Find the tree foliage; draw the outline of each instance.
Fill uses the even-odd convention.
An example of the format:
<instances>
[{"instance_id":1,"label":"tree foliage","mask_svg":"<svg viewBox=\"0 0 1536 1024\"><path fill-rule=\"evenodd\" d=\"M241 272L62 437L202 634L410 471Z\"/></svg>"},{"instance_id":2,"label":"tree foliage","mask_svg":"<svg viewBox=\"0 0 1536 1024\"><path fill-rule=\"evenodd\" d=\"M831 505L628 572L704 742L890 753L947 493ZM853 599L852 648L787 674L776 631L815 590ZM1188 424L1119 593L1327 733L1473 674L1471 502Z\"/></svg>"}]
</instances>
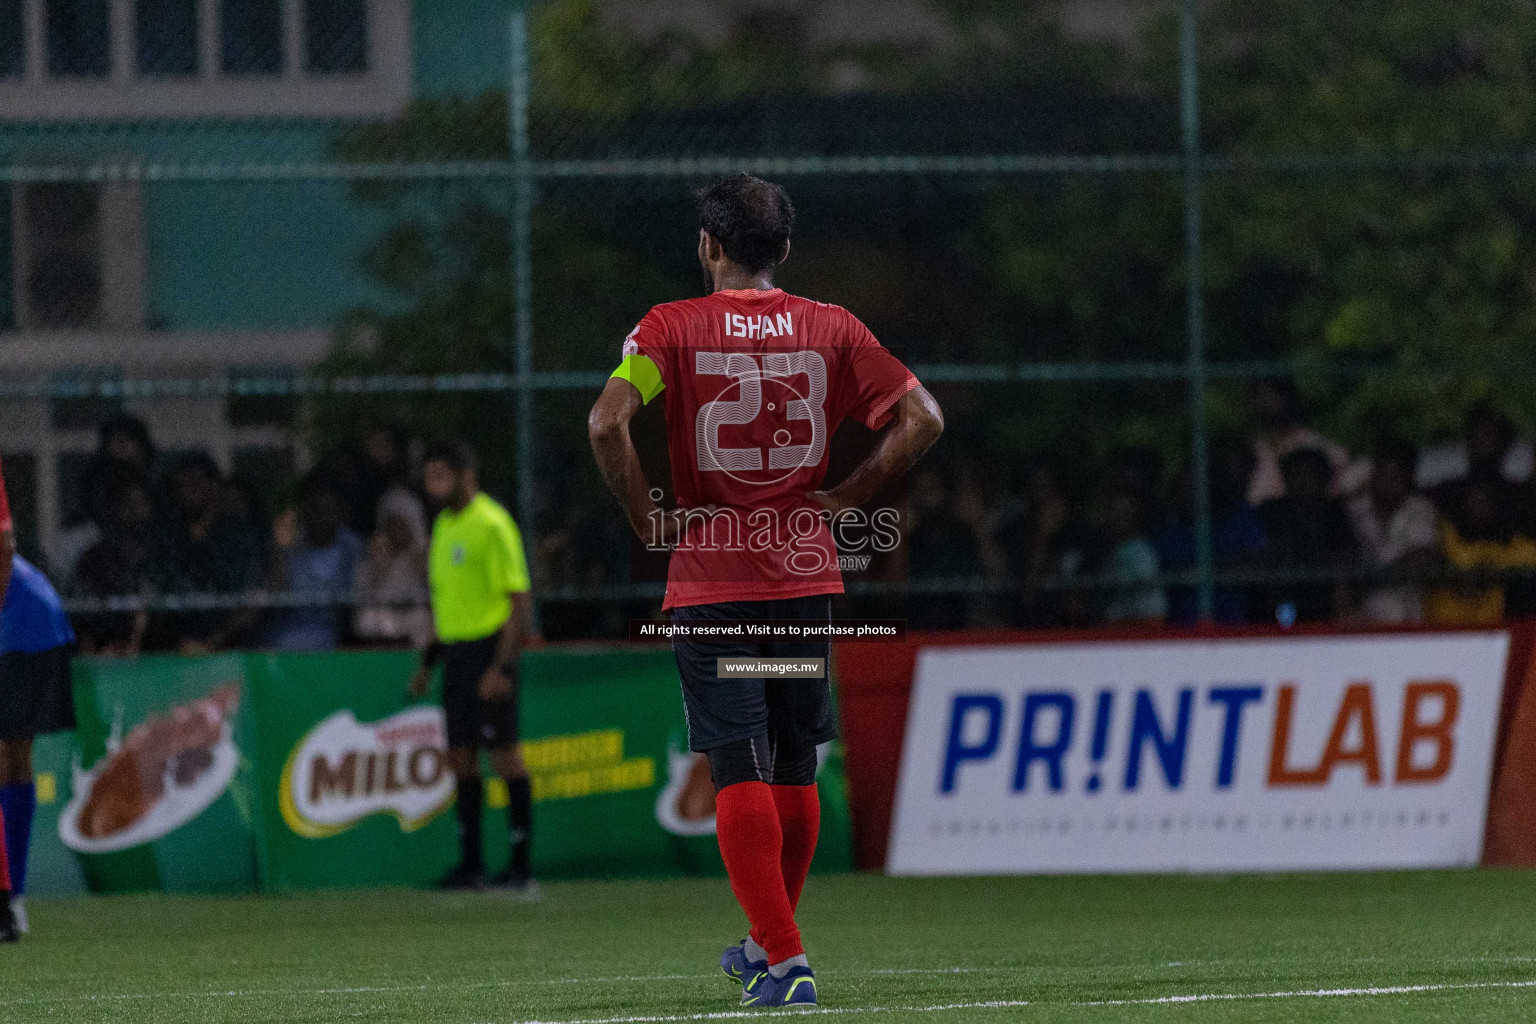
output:
<instances>
[{"instance_id":1,"label":"tree foliage","mask_svg":"<svg viewBox=\"0 0 1536 1024\"><path fill-rule=\"evenodd\" d=\"M1527 170L1412 166L1416 156L1520 152L1532 145L1536 117L1536 8L1521 0L1480 0L1451 4L1404 4L1374 0L1345 4L1300 0L1257 6L1224 0L1209 9L1203 45L1204 131L1213 151L1243 155L1289 153L1402 158L1402 165L1370 170L1250 171L1214 175L1210 181L1207 280L1212 293L1213 343L1222 355L1295 355L1307 363L1366 362L1384 369L1359 377L1307 377L1336 429L1363 441L1388 432L1421 439L1453 431L1469 403L1487 395L1528 419L1536 410L1529 381L1536 316L1534 177Z\"/></svg>"},{"instance_id":2,"label":"tree foliage","mask_svg":"<svg viewBox=\"0 0 1536 1024\"><path fill-rule=\"evenodd\" d=\"M1202 130L1207 151L1238 160L1206 177L1205 237L1210 346L1215 359L1294 359L1328 429L1362 445L1389 432L1424 441L1452 432L1469 403L1488 395L1529 420L1536 416L1536 390L1526 385L1536 306L1536 175L1527 170L1413 165L1422 153L1523 152L1536 129L1536 6L1524 0L1465 0L1451 5L1322 0L1210 0L1201 7ZM559 156L771 151L809 137L834 147L859 124L808 125L830 111L906 110L915 145L963 146L968 135L1023 150L1177 152L1177 29L1171 3L1125 44L1078 40L1064 31L1057 3L1010 0L930 0L934 33L906 43L851 44L822 41L813 30L817 6L749 8L719 40L668 29L642 39L607 17L597 0L565 0L534 8L533 140L538 153ZM1185 336L1182 195L1177 175L1138 174L791 182L804 214L785 284L851 306L914 361L1180 360ZM360 185L359 196L388 213L389 224L366 259L388 299L358 311L339 334L332 368L375 372L510 369L511 306L506 184ZM542 185L534 227L536 363L543 369L606 369L627 327L652 303L696 293L688 203L681 181ZM1003 457L1021 445L1066 436L1092 448L1148 439L1179 456L1186 417L1176 386L1065 387L1025 402L987 402L975 443ZM505 97L420 99L397 122L353 129L337 142L343 156L367 160L500 159L508 154ZM487 425L479 404L446 402L416 412L428 428L486 430L507 445L510 416ZM1393 158L1401 164L1319 170L1245 170L1242 160L1279 154ZM580 436L549 419L549 459L569 465ZM1217 388L1216 419L1239 426L1244 409L1236 390ZM1028 115L1016 137L999 141L985 133L1022 107ZM1338 363L1375 365L1369 374L1330 372Z\"/></svg>"}]
</instances>

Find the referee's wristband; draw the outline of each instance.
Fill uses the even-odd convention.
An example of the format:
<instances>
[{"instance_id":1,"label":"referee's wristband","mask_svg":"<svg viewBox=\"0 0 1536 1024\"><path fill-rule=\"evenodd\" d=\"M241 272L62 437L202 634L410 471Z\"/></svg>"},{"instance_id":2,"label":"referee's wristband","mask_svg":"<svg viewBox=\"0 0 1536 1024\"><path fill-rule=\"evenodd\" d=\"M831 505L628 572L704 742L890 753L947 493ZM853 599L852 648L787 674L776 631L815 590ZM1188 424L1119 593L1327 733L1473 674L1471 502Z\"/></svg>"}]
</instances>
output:
<instances>
[{"instance_id":1,"label":"referee's wristband","mask_svg":"<svg viewBox=\"0 0 1536 1024\"><path fill-rule=\"evenodd\" d=\"M514 658L500 663L497 667L499 671L510 679L515 676L518 666L518 661Z\"/></svg>"}]
</instances>

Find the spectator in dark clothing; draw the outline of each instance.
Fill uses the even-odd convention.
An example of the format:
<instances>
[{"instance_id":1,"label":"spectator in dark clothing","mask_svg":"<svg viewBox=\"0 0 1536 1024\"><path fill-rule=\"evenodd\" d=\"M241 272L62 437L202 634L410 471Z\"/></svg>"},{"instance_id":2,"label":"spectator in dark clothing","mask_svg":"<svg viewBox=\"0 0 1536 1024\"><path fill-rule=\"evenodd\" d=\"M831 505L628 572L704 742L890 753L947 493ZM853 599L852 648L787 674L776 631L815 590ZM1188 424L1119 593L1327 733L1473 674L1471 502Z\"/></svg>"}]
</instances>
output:
<instances>
[{"instance_id":1,"label":"spectator in dark clothing","mask_svg":"<svg viewBox=\"0 0 1536 1024\"><path fill-rule=\"evenodd\" d=\"M1249 482L1247 496L1249 503L1256 506L1282 495L1284 490L1282 460L1290 453L1303 448L1315 449L1324 456L1330 467L1330 494L1348 496L1363 486L1367 468L1364 463L1355 461L1347 450L1306 423L1302 415L1301 396L1293 380L1286 379L1260 379L1250 389L1249 402L1257 421L1258 429L1253 439L1254 469Z\"/></svg>"},{"instance_id":2,"label":"spectator in dark clothing","mask_svg":"<svg viewBox=\"0 0 1536 1024\"><path fill-rule=\"evenodd\" d=\"M1059 589L1058 584L1089 574L1092 568L1095 537L1078 513L1062 472L1051 460L1038 461L1027 470L1025 478L1025 509L1020 525L1022 544L1016 549L1025 588L1019 602L1018 625L1040 627L1086 624L1093 616L1091 595L1085 591Z\"/></svg>"},{"instance_id":3,"label":"spectator in dark clothing","mask_svg":"<svg viewBox=\"0 0 1536 1024\"><path fill-rule=\"evenodd\" d=\"M1493 541L1493 537L1508 534L1536 537L1536 485L1521 485L1511 480L1507 472L1511 450L1519 435L1511 420L1487 402L1478 403L1469 413L1465 429L1466 474L1433 487L1431 498L1443 520L1451 526L1456 537ZM1500 588L1504 603L1501 615L1524 616L1536 612L1536 589L1529 578L1510 578ZM1486 508L1491 521L1486 523L1469 517L1470 510Z\"/></svg>"},{"instance_id":4,"label":"spectator in dark clothing","mask_svg":"<svg viewBox=\"0 0 1536 1024\"><path fill-rule=\"evenodd\" d=\"M1467 521L1468 493L1472 488L1485 489L1491 494L1498 515L1510 517L1513 526L1521 505L1519 487L1505 476L1504 463L1517 434L1513 424L1508 418L1486 403L1481 403L1470 412L1465 431L1467 470L1464 475L1439 485L1432 490L1431 497L1440 514L1463 533L1476 529Z\"/></svg>"},{"instance_id":5,"label":"spectator in dark clothing","mask_svg":"<svg viewBox=\"0 0 1536 1024\"><path fill-rule=\"evenodd\" d=\"M70 590L83 553L102 540L111 516L110 499L106 492L109 484L110 467L93 461L80 481L80 508L46 545L45 553L50 575L64 592Z\"/></svg>"},{"instance_id":6,"label":"spectator in dark clothing","mask_svg":"<svg viewBox=\"0 0 1536 1024\"><path fill-rule=\"evenodd\" d=\"M928 469L913 476L908 495L908 533L905 538L908 554L908 569L911 579L918 583L960 578L973 578L981 574L981 556L972 528L952 508L952 489L948 480L937 469ZM915 594L909 599L908 620L914 628L936 629L961 628L967 624L970 603L966 596L950 594L935 595Z\"/></svg>"},{"instance_id":7,"label":"spectator in dark clothing","mask_svg":"<svg viewBox=\"0 0 1536 1024\"><path fill-rule=\"evenodd\" d=\"M147 475L152 469L157 450L145 421L134 415L120 412L106 419L98 429L98 446L97 457L112 463L128 465Z\"/></svg>"},{"instance_id":8,"label":"spectator in dark clothing","mask_svg":"<svg viewBox=\"0 0 1536 1024\"><path fill-rule=\"evenodd\" d=\"M347 525L347 508L335 488L319 476L312 475L302 484L299 506L278 516L273 529L274 545L269 586L274 593L312 598L316 604L274 610L265 633L264 646L277 650L296 651L333 650L340 645L359 571L364 559L364 543Z\"/></svg>"},{"instance_id":9,"label":"spectator in dark clothing","mask_svg":"<svg viewBox=\"0 0 1536 1024\"><path fill-rule=\"evenodd\" d=\"M106 519L103 537L82 555L77 564L71 592L74 596L99 599L120 598L146 598L152 595L151 560L151 527L155 509L145 481L131 466L118 465L104 479ZM74 623L83 649L88 653L134 655L143 648L150 617L145 610L121 612L101 612L74 616Z\"/></svg>"},{"instance_id":10,"label":"spectator in dark clothing","mask_svg":"<svg viewBox=\"0 0 1536 1024\"><path fill-rule=\"evenodd\" d=\"M1112 492L1119 493L1130 491L1143 503L1143 509L1149 514L1154 511L1153 505L1160 496L1164 475L1164 460L1161 452L1148 446L1130 446L1118 450L1111 455L1103 477Z\"/></svg>"},{"instance_id":11,"label":"spectator in dark clothing","mask_svg":"<svg viewBox=\"0 0 1536 1024\"><path fill-rule=\"evenodd\" d=\"M1285 495L1264 503L1259 509L1269 543L1269 568L1279 572L1351 572L1355 564L1355 541L1345 503L1329 495L1334 470L1326 451L1301 447L1284 456L1280 463ZM1282 624L1327 621L1341 616L1348 606L1348 581L1284 582L1270 586L1266 611Z\"/></svg>"},{"instance_id":12,"label":"spectator in dark clothing","mask_svg":"<svg viewBox=\"0 0 1536 1024\"><path fill-rule=\"evenodd\" d=\"M1100 568L1103 575L1113 582L1104 610L1104 620L1109 623L1162 624L1167 616L1167 599L1164 590L1155 582L1160 572L1158 555L1144 533L1144 498L1132 487L1122 487L1111 492L1105 503L1105 551Z\"/></svg>"},{"instance_id":13,"label":"spectator in dark clothing","mask_svg":"<svg viewBox=\"0 0 1536 1024\"><path fill-rule=\"evenodd\" d=\"M1508 578L1511 573L1527 574L1536 568L1536 543L1517 529L1510 511L1501 505L1503 490L1492 480L1482 474L1459 491L1462 503L1453 516L1443 517L1440 526L1441 550L1446 567L1454 574L1425 593L1425 621L1435 625L1479 626L1496 625L1513 612L1519 581Z\"/></svg>"},{"instance_id":14,"label":"spectator in dark clothing","mask_svg":"<svg viewBox=\"0 0 1536 1024\"><path fill-rule=\"evenodd\" d=\"M267 498L259 487L246 480L230 476L222 481L218 494L217 503L219 518L255 546L253 558L256 565L265 566L269 564L270 538L270 522Z\"/></svg>"},{"instance_id":15,"label":"spectator in dark clothing","mask_svg":"<svg viewBox=\"0 0 1536 1024\"><path fill-rule=\"evenodd\" d=\"M374 427L366 433L356 457L348 460L349 469L345 478L350 486L342 495L348 505L349 525L360 536L369 536L377 526L381 499L391 490L408 485L410 436L402 426L391 424Z\"/></svg>"},{"instance_id":16,"label":"spectator in dark clothing","mask_svg":"<svg viewBox=\"0 0 1536 1024\"><path fill-rule=\"evenodd\" d=\"M262 538L252 523L233 516L220 472L210 457L201 452L180 456L168 476L169 511L157 546L156 566L160 591L170 594L240 594L253 588L262 580ZM222 610L180 612L175 621L176 641L183 653L194 654L219 649L239 640L257 618L244 608L232 613Z\"/></svg>"},{"instance_id":17,"label":"spectator in dark clothing","mask_svg":"<svg viewBox=\"0 0 1536 1024\"><path fill-rule=\"evenodd\" d=\"M995 584L1007 577L1007 553L999 540L1007 501L996 475L978 468L969 457L958 458L951 474L953 485L949 492L948 511L964 525L969 535L968 547L975 552L976 565L971 574ZM1005 618L996 593L968 594L966 626L1002 626Z\"/></svg>"},{"instance_id":18,"label":"spectator in dark clothing","mask_svg":"<svg viewBox=\"0 0 1536 1024\"><path fill-rule=\"evenodd\" d=\"M1488 449L1496 447L1503 453L1498 457L1502 477L1515 483L1525 483L1532 478L1533 445L1530 437L1520 435L1509 420L1484 399L1468 411L1461 437L1453 442L1422 448L1417 461L1415 477L1418 487L1432 495L1444 484L1467 476L1474 462L1488 463L1494 457Z\"/></svg>"},{"instance_id":19,"label":"spectator in dark clothing","mask_svg":"<svg viewBox=\"0 0 1536 1024\"><path fill-rule=\"evenodd\" d=\"M98 446L81 479L79 507L73 510L66 522L66 527L55 535L46 552L51 577L64 590L68 590L79 559L86 550L102 539L110 516L105 493L111 475L119 468L125 468L148 481L156 453L147 425L136 416L120 413L105 420L98 429Z\"/></svg>"},{"instance_id":20,"label":"spectator in dark clothing","mask_svg":"<svg viewBox=\"0 0 1536 1024\"><path fill-rule=\"evenodd\" d=\"M1257 568L1263 559L1268 542L1259 512L1247 502L1246 491L1254 466L1253 448L1238 437L1214 438L1211 447L1211 469L1212 563L1217 574ZM1187 572L1197 567L1196 528L1187 472L1176 481L1175 514L1153 536L1164 573ZM1250 621L1250 587L1226 584L1215 587L1211 617L1217 623L1235 625ZM1190 625L1198 621L1198 590L1192 586L1177 586L1169 589L1169 624Z\"/></svg>"},{"instance_id":21,"label":"spectator in dark clothing","mask_svg":"<svg viewBox=\"0 0 1536 1024\"><path fill-rule=\"evenodd\" d=\"M1367 490L1352 500L1349 507L1363 563L1378 575L1366 589L1360 603L1360 615L1365 621L1378 624L1401 624L1422 622L1423 613L1422 581L1439 563L1438 516L1431 502L1414 491L1413 482L1418 453L1412 445L1393 443L1379 448L1372 461L1372 475Z\"/></svg>"}]
</instances>

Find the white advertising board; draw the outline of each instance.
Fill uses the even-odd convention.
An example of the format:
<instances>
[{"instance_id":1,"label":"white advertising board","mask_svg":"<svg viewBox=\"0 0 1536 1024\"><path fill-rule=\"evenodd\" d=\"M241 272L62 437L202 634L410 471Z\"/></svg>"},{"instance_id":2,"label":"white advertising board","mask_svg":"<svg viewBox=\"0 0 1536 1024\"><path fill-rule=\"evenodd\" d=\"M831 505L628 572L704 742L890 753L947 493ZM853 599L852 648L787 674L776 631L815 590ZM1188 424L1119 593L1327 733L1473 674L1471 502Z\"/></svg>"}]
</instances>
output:
<instances>
[{"instance_id":1,"label":"white advertising board","mask_svg":"<svg viewBox=\"0 0 1536 1024\"><path fill-rule=\"evenodd\" d=\"M902 757L887 868L896 875L1099 872L1351 869L1471 865L1480 859L1509 636L1502 632L927 648L919 653Z\"/></svg>"}]
</instances>

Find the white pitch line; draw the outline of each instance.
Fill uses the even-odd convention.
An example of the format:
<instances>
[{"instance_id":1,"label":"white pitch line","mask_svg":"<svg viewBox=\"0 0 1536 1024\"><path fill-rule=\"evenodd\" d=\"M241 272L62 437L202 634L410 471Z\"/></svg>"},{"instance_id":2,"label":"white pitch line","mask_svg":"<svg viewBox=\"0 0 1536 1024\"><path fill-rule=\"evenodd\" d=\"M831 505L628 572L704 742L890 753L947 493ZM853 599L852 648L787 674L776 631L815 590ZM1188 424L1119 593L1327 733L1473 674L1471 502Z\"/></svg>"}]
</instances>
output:
<instances>
[{"instance_id":1,"label":"white pitch line","mask_svg":"<svg viewBox=\"0 0 1536 1024\"><path fill-rule=\"evenodd\" d=\"M179 990L144 993L118 993L28 997L0 1000L0 1007L54 1003L86 1003L137 1001L161 999L197 999L391 994L581 984L620 983L710 979L712 974L672 974L662 975L439 983L398 986L362 986L319 988L280 988L201 991ZM1132 999L1066 1002L980 1001L919 1006L882 1006L814 1008L799 1012L815 1015L882 1014L897 1012L932 1013L968 1009L1016 1008L1031 1005L1084 1008L1292 998L1364 997L1460 990L1536 988L1536 980L1503 982L1457 983L1300 990L1260 993L1206 993ZM687 1015L628 1016L556 1021L523 1021L516 1024L679 1024L690 1021L728 1020L759 1016L761 1010L711 1012ZM922 969L873 969L836 972L837 977L966 974L1013 970L1000 967L947 967Z\"/></svg>"},{"instance_id":2,"label":"white pitch line","mask_svg":"<svg viewBox=\"0 0 1536 1024\"><path fill-rule=\"evenodd\" d=\"M81 994L0 999L0 1007L49 1003L135 1001L162 999L237 998L273 996L321 996L401 993L472 989L601 984L650 983L662 981L707 980L718 975L700 973L695 974L631 975L587 978L527 979L472 982L433 983L399 986L372 986L309 988L280 988L225 990L179 990L143 993ZM1016 968L998 967L945 967L941 968L869 969L836 972L841 977L911 975L955 975L988 972L1010 972Z\"/></svg>"},{"instance_id":3,"label":"white pitch line","mask_svg":"<svg viewBox=\"0 0 1536 1024\"><path fill-rule=\"evenodd\" d=\"M1257 993L1211 993L1119 1000L1061 1002L1034 1002L1026 1000L962 1002L921 1006L883 1006L808 1008L798 1011L798 1015L850 1015L904 1013L939 1013L960 1010L980 1010L1028 1007L1075 1008L1145 1006L1221 1001L1354 997L1371 997L1462 990L1536 988L1536 981L1456 983L1300 990ZM761 1016L762 1010L742 1010L679 1015L622 1016L573 1020L529 1020L517 1024L679 1024L683 1022L743 1019Z\"/></svg>"},{"instance_id":4,"label":"white pitch line","mask_svg":"<svg viewBox=\"0 0 1536 1024\"><path fill-rule=\"evenodd\" d=\"M957 1010L1018 1008L1034 1005L1060 1006L1073 1004L1034 1004L1026 1000L996 1000L915 1006L817 1007L790 1011L796 1016L842 1015L903 1013L931 1013ZM534 1020L519 1022L517 1024L677 1024L681 1022L763 1018L763 1009L722 1011L683 1015L656 1015L597 1018L585 1020L560 1020L556 1021Z\"/></svg>"},{"instance_id":5,"label":"white pitch line","mask_svg":"<svg viewBox=\"0 0 1536 1024\"><path fill-rule=\"evenodd\" d=\"M1126 1000L1106 1000L1081 1002L1070 1004L1079 1007L1097 1007L1176 1004L1257 999L1364 997L1475 989L1519 989L1536 987L1536 981L1514 981L1508 982L1454 983L1302 990L1283 992L1255 993L1215 993L1158 997Z\"/></svg>"}]
</instances>

